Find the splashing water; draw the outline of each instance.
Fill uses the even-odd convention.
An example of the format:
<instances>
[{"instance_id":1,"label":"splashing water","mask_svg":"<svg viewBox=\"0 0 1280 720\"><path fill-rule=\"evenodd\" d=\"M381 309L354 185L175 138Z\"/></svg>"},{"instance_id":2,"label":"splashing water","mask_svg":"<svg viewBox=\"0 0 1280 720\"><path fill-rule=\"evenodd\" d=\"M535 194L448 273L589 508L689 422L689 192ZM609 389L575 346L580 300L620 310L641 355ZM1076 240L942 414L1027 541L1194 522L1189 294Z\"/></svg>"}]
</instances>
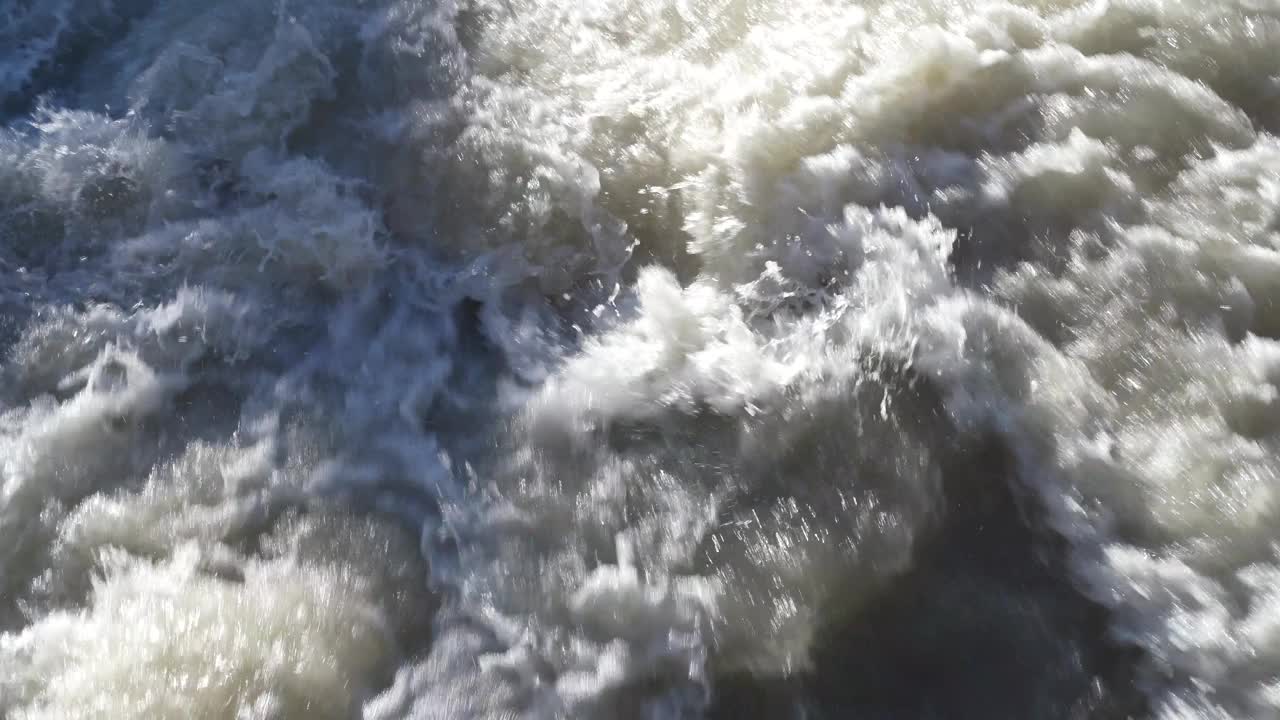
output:
<instances>
[{"instance_id":1,"label":"splashing water","mask_svg":"<svg viewBox=\"0 0 1280 720\"><path fill-rule=\"evenodd\" d=\"M1267 0L321 0L303 3L11 0L0 8L0 640L0 717L17 720L92 718L1280 718L1280 52L1280 4Z\"/></svg>"}]
</instances>

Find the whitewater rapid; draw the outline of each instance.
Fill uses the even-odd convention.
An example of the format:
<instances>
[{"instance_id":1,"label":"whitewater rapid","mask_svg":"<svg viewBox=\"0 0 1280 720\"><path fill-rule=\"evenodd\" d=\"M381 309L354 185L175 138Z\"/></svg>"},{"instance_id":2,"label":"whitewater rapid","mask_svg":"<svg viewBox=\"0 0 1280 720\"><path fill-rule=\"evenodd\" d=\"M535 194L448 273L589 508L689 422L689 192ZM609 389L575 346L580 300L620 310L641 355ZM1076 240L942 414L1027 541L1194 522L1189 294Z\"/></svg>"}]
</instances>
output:
<instances>
[{"instance_id":1,"label":"whitewater rapid","mask_svg":"<svg viewBox=\"0 0 1280 720\"><path fill-rule=\"evenodd\" d=\"M0 0L0 718L416 719L515 718L1280 718L1280 1L1247 0Z\"/></svg>"}]
</instances>

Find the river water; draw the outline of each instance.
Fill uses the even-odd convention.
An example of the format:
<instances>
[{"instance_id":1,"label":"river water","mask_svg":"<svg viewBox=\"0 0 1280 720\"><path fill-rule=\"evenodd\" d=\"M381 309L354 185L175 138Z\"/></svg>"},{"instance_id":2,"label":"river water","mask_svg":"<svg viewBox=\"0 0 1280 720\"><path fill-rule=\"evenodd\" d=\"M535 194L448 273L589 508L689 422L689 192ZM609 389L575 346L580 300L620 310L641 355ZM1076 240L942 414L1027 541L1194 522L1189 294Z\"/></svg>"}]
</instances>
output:
<instances>
[{"instance_id":1,"label":"river water","mask_svg":"<svg viewBox=\"0 0 1280 720\"><path fill-rule=\"evenodd\" d=\"M0 717L12 720L130 719L811 718L1280 718L1280 2L1269 0L0 0Z\"/></svg>"}]
</instances>

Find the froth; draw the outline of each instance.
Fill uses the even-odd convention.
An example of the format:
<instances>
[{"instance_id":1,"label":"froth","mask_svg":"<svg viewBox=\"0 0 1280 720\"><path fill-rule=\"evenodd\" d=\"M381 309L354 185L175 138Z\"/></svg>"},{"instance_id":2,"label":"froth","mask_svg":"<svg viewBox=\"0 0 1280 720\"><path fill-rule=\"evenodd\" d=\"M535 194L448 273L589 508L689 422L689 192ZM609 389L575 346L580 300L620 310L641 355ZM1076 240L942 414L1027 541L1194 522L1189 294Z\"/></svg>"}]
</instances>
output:
<instances>
[{"instance_id":1,"label":"froth","mask_svg":"<svg viewBox=\"0 0 1280 720\"><path fill-rule=\"evenodd\" d=\"M1277 327L1277 10L1262 2L906 0L844 4L814 0L377 2L359 4L165 3L17 3L0 26L0 49L30 37L0 65L1 111L23 114L0 134L0 379L0 713L13 717L693 717L712 711L723 678L819 678L823 635L859 623L945 536L958 493L978 487L961 460L994 443L1013 469L986 481L1028 505L1010 524L1049 522L1055 537L1034 536L1038 552L1061 557L1075 587L1109 613L1110 642L1138 648L1138 681L1158 717L1267 717L1279 707L1274 629ZM1096 669L1071 658L1058 666L1091 686ZM111 33L90 39L89 21L106 13Z\"/></svg>"}]
</instances>

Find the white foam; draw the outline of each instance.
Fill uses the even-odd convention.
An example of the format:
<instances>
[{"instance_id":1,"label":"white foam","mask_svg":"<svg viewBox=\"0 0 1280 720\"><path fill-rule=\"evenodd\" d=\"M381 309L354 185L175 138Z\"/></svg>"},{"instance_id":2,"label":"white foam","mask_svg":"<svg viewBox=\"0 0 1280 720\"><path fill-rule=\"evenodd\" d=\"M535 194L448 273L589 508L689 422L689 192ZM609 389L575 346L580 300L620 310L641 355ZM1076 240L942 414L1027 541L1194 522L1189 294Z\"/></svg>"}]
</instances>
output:
<instances>
[{"instance_id":1,"label":"white foam","mask_svg":"<svg viewBox=\"0 0 1280 720\"><path fill-rule=\"evenodd\" d=\"M75 77L0 139L0 305L8 314L0 402L0 712L12 717L304 717L689 717L706 710L719 672L789 675L808 670L824 627L847 620L912 564L916 548L946 516L944 449L997 435L1065 544L1073 583L1110 612L1112 636L1141 649L1138 677L1158 717L1265 717L1277 713L1275 477L1280 227L1278 11L1256 0L880 0L853 5L814 0L484 0L463 4L378 0L365 3L141 3L104 38L83 39L99 3L17 4L0 26L0 47L30 37L0 65L0 93L67 74ZM419 552L446 603L437 617ZM423 535L410 549L393 521Z\"/></svg>"},{"instance_id":2,"label":"white foam","mask_svg":"<svg viewBox=\"0 0 1280 720\"><path fill-rule=\"evenodd\" d=\"M290 567L286 562L246 565L242 582L231 582L203 576L198 570L199 553L190 548L179 551L169 562L156 565L119 561L96 585L90 607L80 612L52 614L20 634L6 636L0 643L0 666L4 666L4 712L17 718L73 718L101 716L278 717L304 712L317 717L350 717L379 669L385 667L393 652L385 621L350 579L317 570Z\"/></svg>"}]
</instances>

